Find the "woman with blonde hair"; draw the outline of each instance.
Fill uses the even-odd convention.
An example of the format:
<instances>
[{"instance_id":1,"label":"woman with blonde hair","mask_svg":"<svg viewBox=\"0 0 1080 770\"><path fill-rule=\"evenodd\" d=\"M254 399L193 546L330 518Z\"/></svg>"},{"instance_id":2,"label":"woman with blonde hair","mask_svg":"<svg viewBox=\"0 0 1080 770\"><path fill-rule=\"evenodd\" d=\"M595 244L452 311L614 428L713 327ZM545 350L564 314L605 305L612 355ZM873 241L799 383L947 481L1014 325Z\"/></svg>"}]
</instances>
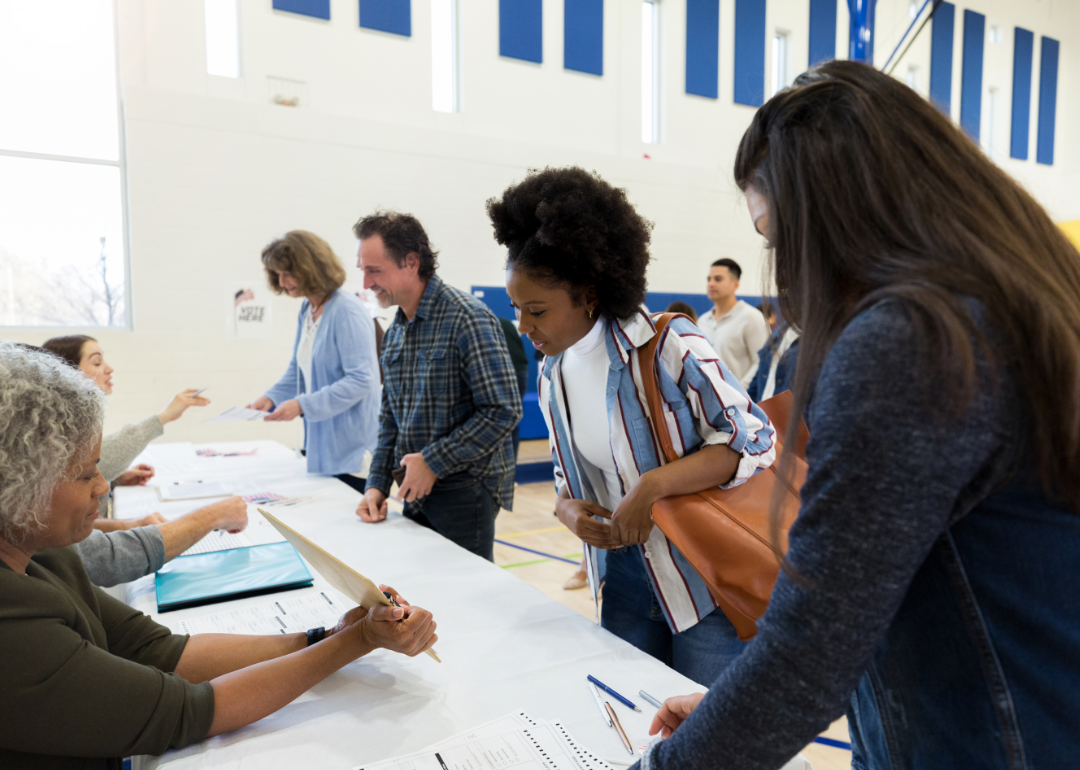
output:
<instances>
[{"instance_id":1,"label":"woman with blonde hair","mask_svg":"<svg viewBox=\"0 0 1080 770\"><path fill-rule=\"evenodd\" d=\"M292 359L280 380L249 406L268 413L266 421L289 421L303 416L305 426L305 445L309 472L335 476L363 494L365 480L362 475L365 454L376 446L381 390L374 321L355 294L341 290L347 274L329 244L315 234L296 229L275 240L262 251L262 261L273 292L306 299L301 305Z\"/></svg>"}]
</instances>

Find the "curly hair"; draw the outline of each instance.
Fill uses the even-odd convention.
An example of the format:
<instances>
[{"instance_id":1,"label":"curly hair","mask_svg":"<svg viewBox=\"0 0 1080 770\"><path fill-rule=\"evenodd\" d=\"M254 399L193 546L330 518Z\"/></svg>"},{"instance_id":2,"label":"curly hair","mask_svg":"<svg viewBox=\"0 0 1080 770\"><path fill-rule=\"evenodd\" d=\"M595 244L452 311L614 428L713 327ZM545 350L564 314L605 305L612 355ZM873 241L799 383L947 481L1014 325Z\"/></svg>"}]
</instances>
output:
<instances>
[{"instance_id":1,"label":"curly hair","mask_svg":"<svg viewBox=\"0 0 1080 770\"><path fill-rule=\"evenodd\" d=\"M599 312L610 318L626 320L634 315L645 300L652 224L638 214L628 199L625 190L612 186L598 175L578 167L550 168L531 170L524 180L507 188L500 199L487 200L487 211L492 223L496 241L508 248L507 267L521 270L538 279L567 286L576 301L581 302L590 286L596 291Z\"/></svg>"},{"instance_id":2,"label":"curly hair","mask_svg":"<svg viewBox=\"0 0 1080 770\"><path fill-rule=\"evenodd\" d=\"M300 293L306 296L327 296L343 285L347 277L345 269L329 244L319 236L306 231L294 230L275 240L264 248L261 257L271 290L277 294L285 293L278 281L277 272L289 272L296 281Z\"/></svg>"},{"instance_id":3,"label":"curly hair","mask_svg":"<svg viewBox=\"0 0 1080 770\"><path fill-rule=\"evenodd\" d=\"M96 442L102 431L105 408L105 396L92 381L51 353L31 350L15 343L0 342L0 503L0 534L10 543L18 544L35 529L43 525L48 515L56 486L66 480L68 469L77 454Z\"/></svg>"},{"instance_id":4,"label":"curly hair","mask_svg":"<svg viewBox=\"0 0 1080 770\"><path fill-rule=\"evenodd\" d=\"M417 218L409 214L380 210L357 221L352 229L358 240L364 240L375 235L379 235L387 252L399 268L404 267L406 255L416 253L419 261L418 278L427 281L434 275L438 267L438 252L434 250L426 232Z\"/></svg>"}]
</instances>

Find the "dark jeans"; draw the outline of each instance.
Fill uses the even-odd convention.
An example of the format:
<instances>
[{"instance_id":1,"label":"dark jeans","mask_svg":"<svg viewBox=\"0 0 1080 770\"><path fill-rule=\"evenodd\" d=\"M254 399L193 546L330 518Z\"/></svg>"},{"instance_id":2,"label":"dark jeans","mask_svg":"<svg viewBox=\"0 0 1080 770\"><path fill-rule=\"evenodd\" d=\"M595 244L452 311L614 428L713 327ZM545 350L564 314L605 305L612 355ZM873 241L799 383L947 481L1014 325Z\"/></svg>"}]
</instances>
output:
<instances>
[{"instance_id":1,"label":"dark jeans","mask_svg":"<svg viewBox=\"0 0 1080 770\"><path fill-rule=\"evenodd\" d=\"M463 548L492 562L496 514L499 512L491 494L481 481L462 471L438 480L429 495L420 500L404 504L404 516L419 524L434 530Z\"/></svg>"},{"instance_id":2,"label":"dark jeans","mask_svg":"<svg viewBox=\"0 0 1080 770\"><path fill-rule=\"evenodd\" d=\"M648 579L640 550L635 547L607 551L602 610L602 626L639 649L650 654L685 676L706 687L710 686L719 675L742 651L745 645L739 641L733 625L718 608L692 627L678 634L672 632L666 621L657 598Z\"/></svg>"},{"instance_id":3,"label":"dark jeans","mask_svg":"<svg viewBox=\"0 0 1080 770\"><path fill-rule=\"evenodd\" d=\"M366 479L355 476L351 474L341 474L335 476L335 477L363 495L365 491Z\"/></svg>"}]
</instances>

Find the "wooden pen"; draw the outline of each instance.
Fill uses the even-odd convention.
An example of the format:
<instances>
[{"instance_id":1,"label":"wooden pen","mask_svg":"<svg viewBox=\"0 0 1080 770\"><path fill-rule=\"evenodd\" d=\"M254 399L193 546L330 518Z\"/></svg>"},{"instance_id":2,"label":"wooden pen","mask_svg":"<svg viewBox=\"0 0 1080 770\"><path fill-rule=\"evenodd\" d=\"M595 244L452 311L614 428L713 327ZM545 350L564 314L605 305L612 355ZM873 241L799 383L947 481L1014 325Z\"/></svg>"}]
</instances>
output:
<instances>
[{"instance_id":1,"label":"wooden pen","mask_svg":"<svg viewBox=\"0 0 1080 770\"><path fill-rule=\"evenodd\" d=\"M607 710L608 714L612 721L614 726L618 733L620 738L629 754L633 755L634 751L622 726L609 702L605 701L604 705Z\"/></svg>"}]
</instances>

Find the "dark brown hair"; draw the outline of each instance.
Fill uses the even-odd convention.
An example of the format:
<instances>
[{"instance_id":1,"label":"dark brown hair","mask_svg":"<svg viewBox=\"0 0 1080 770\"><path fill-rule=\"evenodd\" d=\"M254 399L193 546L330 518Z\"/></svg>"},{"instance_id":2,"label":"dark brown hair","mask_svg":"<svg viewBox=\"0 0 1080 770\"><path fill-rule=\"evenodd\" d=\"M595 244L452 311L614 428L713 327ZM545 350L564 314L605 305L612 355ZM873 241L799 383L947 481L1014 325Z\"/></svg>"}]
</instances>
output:
<instances>
[{"instance_id":1,"label":"dark brown hair","mask_svg":"<svg viewBox=\"0 0 1080 770\"><path fill-rule=\"evenodd\" d=\"M379 211L359 219L353 228L355 236L361 241L376 235L380 236L387 252L399 268L404 267L407 254L416 253L419 260L418 278L426 281L434 275L438 267L437 252L433 250L427 234L420 222L412 215L389 211Z\"/></svg>"},{"instance_id":2,"label":"dark brown hair","mask_svg":"<svg viewBox=\"0 0 1080 770\"><path fill-rule=\"evenodd\" d=\"M697 312L687 303L680 301L675 301L668 306L665 312L674 313L681 313L687 316L696 323L697 319Z\"/></svg>"},{"instance_id":3,"label":"dark brown hair","mask_svg":"<svg viewBox=\"0 0 1080 770\"><path fill-rule=\"evenodd\" d=\"M738 263L732 259L728 258L722 258L715 261L711 264L711 267L724 267L728 269L733 279L737 281L741 280L742 269Z\"/></svg>"},{"instance_id":4,"label":"dark brown hair","mask_svg":"<svg viewBox=\"0 0 1080 770\"><path fill-rule=\"evenodd\" d=\"M1072 507L1080 508L1080 332L1080 255L1033 197L997 166L956 126L908 87L866 65L834 60L812 69L758 110L739 147L733 174L739 186L762 194L768 207L768 235L782 315L803 332L795 379L796 416L800 414L831 346L854 315L887 297L904 304L927 364L943 374L944 407L959 411L969 406L977 388L976 346L987 354L994 371L1010 365L1019 373L1036 462L1047 493ZM992 351L973 321L965 296L980 303L1000 345ZM794 423L786 431L790 446L797 427Z\"/></svg>"},{"instance_id":5,"label":"dark brown hair","mask_svg":"<svg viewBox=\"0 0 1080 770\"><path fill-rule=\"evenodd\" d=\"M261 257L271 289L277 294L285 293L278 283L277 272L289 272L296 281L298 289L304 296L325 297L343 285L346 277L345 269L329 244L317 235L306 231L294 230L275 240L264 248Z\"/></svg>"},{"instance_id":6,"label":"dark brown hair","mask_svg":"<svg viewBox=\"0 0 1080 770\"><path fill-rule=\"evenodd\" d=\"M82 353L82 349L86 342L98 340L86 335L69 335L51 338L42 344L41 348L59 357L76 369L80 368Z\"/></svg>"}]
</instances>

